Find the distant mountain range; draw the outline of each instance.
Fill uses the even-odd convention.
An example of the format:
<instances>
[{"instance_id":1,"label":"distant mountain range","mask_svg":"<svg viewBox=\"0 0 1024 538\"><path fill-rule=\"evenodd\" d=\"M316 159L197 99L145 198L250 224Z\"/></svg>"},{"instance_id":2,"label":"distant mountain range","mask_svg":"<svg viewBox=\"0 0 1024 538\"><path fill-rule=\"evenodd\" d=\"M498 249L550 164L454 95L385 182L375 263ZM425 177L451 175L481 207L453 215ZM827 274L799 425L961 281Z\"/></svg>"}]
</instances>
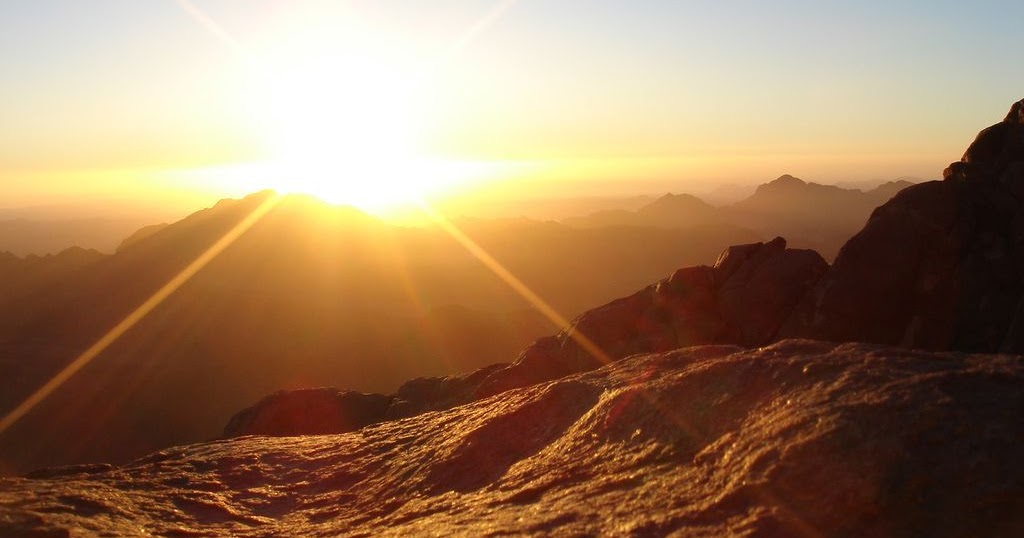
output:
<instances>
[{"instance_id":1,"label":"distant mountain range","mask_svg":"<svg viewBox=\"0 0 1024 538\"><path fill-rule=\"evenodd\" d=\"M390 391L410 377L448 374L510 359L533 339L552 332L552 324L440 227L397 227L351 208L329 206L309 197L288 196L150 315L0 439L0 462L9 469L88 460L123 460L160 447L213 437L235 411L263 394L280 389L312 385L337 385L370 391ZM126 239L113 255L75 248L46 257L0 256L0 413L13 407L186 267L271 195L262 193L239 200L228 200L169 225L143 228ZM706 225L690 229L623 228L577 229L563 224L522 219L459 219L454 224L566 318L629 291L677 267L712 260L725 245L758 240L756 234L733 226Z\"/></svg>"},{"instance_id":2,"label":"distant mountain range","mask_svg":"<svg viewBox=\"0 0 1024 538\"><path fill-rule=\"evenodd\" d=\"M127 236L141 227L158 222L169 222L177 220L191 212L183 209L181 201L162 201L158 202L122 201L67 200L62 202L45 205L0 208L0 252L9 252L18 256L55 254L71 247L78 247L112 253Z\"/></svg>"},{"instance_id":3,"label":"distant mountain range","mask_svg":"<svg viewBox=\"0 0 1024 538\"><path fill-rule=\"evenodd\" d=\"M330 206L309 197L288 196L201 272L52 397L0 439L0 470L88 460L121 460L160 447L215 436L231 414L260 395L282 389L313 385L334 385L386 393L411 377L446 375L510 359L531 341L557 328L440 227L396 227L352 208ZM895 181L867 192L814 184L784 175L737 204L716 208L691 195L666 195L631 210L608 210L560 223L523 219L456 219L455 225L567 319L684 266L709 262L727 245L754 242L776 233L794 237L790 244L818 248L829 258L872 210L908 184ZM0 412L14 406L170 280L271 195L262 192L240 200L227 200L172 224L143 227L121 240L113 255L76 247L48 256L0 257ZM161 416L159 428L148 425L153 416Z\"/></svg>"},{"instance_id":4,"label":"distant mountain range","mask_svg":"<svg viewBox=\"0 0 1024 538\"><path fill-rule=\"evenodd\" d=\"M888 182L866 191L804 181L789 175L784 175L759 187L748 197L730 205L715 207L694 196L685 194L668 194L636 210L611 210L596 212L584 217L565 219L564 223L574 227L587 228L615 226L631 226L673 228L690 228L701 225L729 225L748 229L764 237L786 236L795 247L815 249L828 259L834 258L842 244L864 225L872 210L892 198L896 193L914 184L904 179Z\"/></svg>"},{"instance_id":5,"label":"distant mountain range","mask_svg":"<svg viewBox=\"0 0 1024 538\"><path fill-rule=\"evenodd\" d=\"M20 256L53 254L74 246L111 253L128 234L149 221L133 218L92 218L41 220L18 218L9 220L0 220L0 252L7 252Z\"/></svg>"}]
</instances>

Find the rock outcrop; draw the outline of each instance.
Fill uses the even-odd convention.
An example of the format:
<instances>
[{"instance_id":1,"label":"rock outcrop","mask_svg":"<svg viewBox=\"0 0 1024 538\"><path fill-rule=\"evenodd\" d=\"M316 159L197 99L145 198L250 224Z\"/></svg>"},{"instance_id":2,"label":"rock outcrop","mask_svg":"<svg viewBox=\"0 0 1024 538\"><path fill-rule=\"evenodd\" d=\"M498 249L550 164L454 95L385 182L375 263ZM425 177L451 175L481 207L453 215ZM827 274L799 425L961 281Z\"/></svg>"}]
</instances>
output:
<instances>
[{"instance_id":1,"label":"rock outcrop","mask_svg":"<svg viewBox=\"0 0 1024 538\"><path fill-rule=\"evenodd\" d=\"M943 181L923 183L906 189L874 212L865 227L842 248L832 268L803 302L782 331L783 335L842 341L864 341L938 350L1024 352L1024 151L1023 100L1014 105L1004 121L982 131L960 160L946 169Z\"/></svg>"},{"instance_id":2,"label":"rock outcrop","mask_svg":"<svg viewBox=\"0 0 1024 538\"><path fill-rule=\"evenodd\" d=\"M97 466L47 470L26 478L0 480L0 536L128 535L345 536L476 535L791 536L955 537L1024 535L1024 464L1018 454L1024 438L1024 361L1019 357L932 353L862 344L832 344L795 340L753 350L713 345L631 357L600 369L512 391L451 410L373 426L345 435L277 438L249 437L164 450L123 467Z\"/></svg>"},{"instance_id":3,"label":"rock outcrop","mask_svg":"<svg viewBox=\"0 0 1024 538\"><path fill-rule=\"evenodd\" d=\"M668 278L627 297L587 312L574 321L571 327L556 336L539 340L521 354L514 363L493 373L483 381L476 395L481 397L599 367L602 363L640 353L665 351L687 346L720 343L755 346L769 343L796 304L827 270L828 265L820 255L810 250L787 249L785 239L777 238L769 242L729 247L719 258L714 267L700 266L681 269ZM594 354L593 345L602 351Z\"/></svg>"}]
</instances>

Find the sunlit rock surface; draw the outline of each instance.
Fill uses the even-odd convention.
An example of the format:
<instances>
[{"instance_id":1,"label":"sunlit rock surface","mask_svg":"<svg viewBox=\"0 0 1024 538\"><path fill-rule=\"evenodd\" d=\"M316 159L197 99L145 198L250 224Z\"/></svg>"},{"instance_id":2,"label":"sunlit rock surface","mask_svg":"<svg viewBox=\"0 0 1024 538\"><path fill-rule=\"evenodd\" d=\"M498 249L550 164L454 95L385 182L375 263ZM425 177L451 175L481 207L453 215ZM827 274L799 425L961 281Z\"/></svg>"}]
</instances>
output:
<instances>
[{"instance_id":1,"label":"sunlit rock surface","mask_svg":"<svg viewBox=\"0 0 1024 538\"><path fill-rule=\"evenodd\" d=\"M255 536L585 534L715 536L1024 536L1024 420L1024 361L1019 357L926 353L861 344L833 344L792 340L755 350L713 345L630 357L603 368L507 392L454 409L380 424L342 435L295 437L247 437L165 450L122 467L94 466L36 472L34 477L0 480L0 536L139 535L202 536L212 534Z\"/></svg>"}]
</instances>

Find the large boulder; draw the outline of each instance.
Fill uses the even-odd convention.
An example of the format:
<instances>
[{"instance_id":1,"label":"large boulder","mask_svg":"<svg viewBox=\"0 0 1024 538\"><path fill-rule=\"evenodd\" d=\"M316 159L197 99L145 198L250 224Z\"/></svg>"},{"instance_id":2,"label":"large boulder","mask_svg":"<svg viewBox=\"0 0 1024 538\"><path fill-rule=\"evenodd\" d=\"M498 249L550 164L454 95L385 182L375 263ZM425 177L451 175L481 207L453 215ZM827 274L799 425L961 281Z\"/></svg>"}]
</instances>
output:
<instances>
[{"instance_id":1,"label":"large boulder","mask_svg":"<svg viewBox=\"0 0 1024 538\"><path fill-rule=\"evenodd\" d=\"M293 435L341 433L355 430L383 419L393 397L376 394L366 394L353 391L341 391L330 388L315 388L287 391L280 391L266 397L256 404L234 415L224 429L224 437L250 435L289 436Z\"/></svg>"},{"instance_id":2,"label":"large boulder","mask_svg":"<svg viewBox=\"0 0 1024 538\"><path fill-rule=\"evenodd\" d=\"M822 257L814 251L799 249L786 249L786 242L780 237L762 247L726 277L723 263L716 264L716 271L722 273L719 278L723 280L717 291L717 312L726 322L726 332L719 337L720 341L746 346L757 346L766 344L772 341L784 321L798 302L826 271L828 266Z\"/></svg>"},{"instance_id":3,"label":"large boulder","mask_svg":"<svg viewBox=\"0 0 1024 538\"><path fill-rule=\"evenodd\" d=\"M990 352L1001 351L1024 352L1024 141L1023 101L1015 103L1004 121L982 131L960 160L946 169L943 181L923 183L906 189L874 212L863 230L844 246L831 269L805 298L781 332L781 336L897 344L915 348Z\"/></svg>"},{"instance_id":4,"label":"large boulder","mask_svg":"<svg viewBox=\"0 0 1024 538\"><path fill-rule=\"evenodd\" d=\"M416 415L424 412L448 409L470 401L479 384L491 373L506 366L505 362L477 369L471 373L441 377L418 378L405 382L392 397L386 413L386 418L392 420Z\"/></svg>"}]
</instances>

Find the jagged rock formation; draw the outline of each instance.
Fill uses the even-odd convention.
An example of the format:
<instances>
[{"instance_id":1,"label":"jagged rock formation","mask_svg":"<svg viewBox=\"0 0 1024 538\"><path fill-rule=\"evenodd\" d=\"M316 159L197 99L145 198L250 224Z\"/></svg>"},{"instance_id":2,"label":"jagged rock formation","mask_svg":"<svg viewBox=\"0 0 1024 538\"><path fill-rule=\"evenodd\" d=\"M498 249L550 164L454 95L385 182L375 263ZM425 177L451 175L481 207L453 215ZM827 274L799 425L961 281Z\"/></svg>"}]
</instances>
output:
<instances>
[{"instance_id":1,"label":"jagged rock formation","mask_svg":"<svg viewBox=\"0 0 1024 538\"><path fill-rule=\"evenodd\" d=\"M827 263L813 251L786 248L785 239L777 238L770 242L733 246L724 252L713 267L700 266L681 269L668 278L627 297L587 312L575 320L570 328L554 337L539 340L521 354L513 364L488 376L478 391L479 397L599 367L602 359L618 359L637 353L664 351L692 345L723 343L756 346L770 342L791 310L828 268ZM605 357L597 357L574 337L579 333L602 350Z\"/></svg>"},{"instance_id":2,"label":"jagged rock formation","mask_svg":"<svg viewBox=\"0 0 1024 538\"><path fill-rule=\"evenodd\" d=\"M275 395L233 417L225 430L226 437L251 434L278 435L353 431L363 425L452 407L508 390L600 367L603 362L639 353L664 351L692 345L723 343L757 346L770 342L793 307L829 266L818 254L809 250L787 249L785 239L777 238L770 242L733 246L723 252L714 267L700 266L681 269L670 277L628 296L587 312L573 321L572 326L555 336L540 339L529 347L510 365L494 365L468 375L417 379L406 383L393 396L348 394L324 405L322 416L289 422L280 419L292 416L294 407L309 399L309 394ZM367 415L364 397L391 404L373 407L378 416ZM580 334L603 351L598 357L579 342ZM366 420L352 421L347 416L361 416Z\"/></svg>"},{"instance_id":3,"label":"jagged rock formation","mask_svg":"<svg viewBox=\"0 0 1024 538\"><path fill-rule=\"evenodd\" d=\"M865 228L843 247L833 267L803 302L782 334L837 341L856 340L942 350L1024 352L1024 151L1024 100L1014 105L1004 121L982 131L960 160L946 169L943 181L923 183L906 189L873 213Z\"/></svg>"},{"instance_id":4,"label":"jagged rock formation","mask_svg":"<svg viewBox=\"0 0 1024 538\"><path fill-rule=\"evenodd\" d=\"M116 535L367 536L537 534L579 535L774 536L928 536L932 537L1017 536L1024 534L1024 467L1018 453L1024 437L1024 360L1018 357L929 353L867 345L788 341L755 350L710 346L632 357L593 371L512 391L449 411L381 424L343 435L278 438L249 437L165 450L120 468L102 465L41 471L28 478L0 480L0 536Z\"/></svg>"}]
</instances>

